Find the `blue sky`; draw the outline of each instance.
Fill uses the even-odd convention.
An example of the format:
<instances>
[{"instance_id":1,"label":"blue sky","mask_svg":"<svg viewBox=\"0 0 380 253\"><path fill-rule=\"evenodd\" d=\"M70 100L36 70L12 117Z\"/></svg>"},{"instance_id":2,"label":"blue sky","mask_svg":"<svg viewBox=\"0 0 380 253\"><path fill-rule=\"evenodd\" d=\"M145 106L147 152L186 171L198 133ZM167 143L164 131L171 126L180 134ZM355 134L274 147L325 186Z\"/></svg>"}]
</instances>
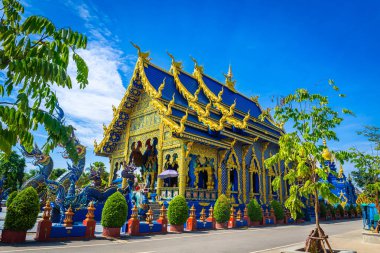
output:
<instances>
[{"instance_id":1,"label":"blue sky","mask_svg":"<svg viewBox=\"0 0 380 253\"><path fill-rule=\"evenodd\" d=\"M102 160L107 164L107 159L94 157L92 146L93 139L102 140L102 122L108 124L112 118L111 104L118 105L130 77L136 58L136 52L129 42L133 41L143 49L151 52L152 62L169 70L170 60L165 51L171 52L178 60L182 60L186 71L192 71L193 64L189 56L195 57L205 68L205 72L222 81L223 75L227 70L228 64L232 65L237 90L249 96L260 95L259 101L264 108L273 106L272 98L285 95L300 87L330 95L333 106L337 109L345 107L354 111L357 117L348 117L338 131L341 143L328 143L331 148L347 148L353 146L369 151L369 146L365 139L354 134L365 125L380 125L378 109L378 101L380 94L380 50L379 46L380 32L380 1L269 1L119 1L80 1L48 0L34 1L26 0L26 15L39 14L46 16L58 26L69 26L86 34L90 38L87 50L81 52L90 67L90 85L84 90L75 89L71 91L58 89L57 94L66 113L67 122L72 124L77 128L79 137L88 148L88 161ZM345 99L335 98L326 83L329 78L334 79L336 83L347 96ZM59 158L57 151L54 155L56 167L65 167L65 161ZM42 143L44 134L41 130L37 141ZM346 171L352 170L352 165L346 165Z\"/></svg>"}]
</instances>

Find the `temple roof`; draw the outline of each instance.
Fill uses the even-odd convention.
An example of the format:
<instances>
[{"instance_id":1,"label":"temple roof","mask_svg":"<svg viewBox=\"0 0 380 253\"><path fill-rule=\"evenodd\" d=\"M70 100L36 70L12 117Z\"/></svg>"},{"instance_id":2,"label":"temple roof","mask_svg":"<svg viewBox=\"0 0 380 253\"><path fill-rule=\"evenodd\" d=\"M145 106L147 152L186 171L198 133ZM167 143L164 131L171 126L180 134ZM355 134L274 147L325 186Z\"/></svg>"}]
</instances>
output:
<instances>
[{"instance_id":1,"label":"temple roof","mask_svg":"<svg viewBox=\"0 0 380 253\"><path fill-rule=\"evenodd\" d=\"M203 67L198 65L196 60L193 74L183 71L181 62L176 62L173 56L169 54L172 59L172 64L169 72L151 63L147 53L138 51L139 56L132 77L125 94L118 108L114 108L114 117L109 125L104 128L104 137L99 145L95 142L95 153L107 156L113 151L120 139L121 133L126 128L131 110L138 101L140 94L146 92L151 99L151 104L158 111L163 123L169 127L175 135L185 138L195 138L199 141L221 147L228 147L231 138L247 143L251 143L259 138L266 141L277 143L279 137L283 132L282 128L273 121L268 110L264 110L260 107L257 97L250 99L236 91L234 87L235 81L232 81L231 67L226 77L226 85L203 73ZM265 120L258 120L261 113Z\"/></svg>"}]
</instances>

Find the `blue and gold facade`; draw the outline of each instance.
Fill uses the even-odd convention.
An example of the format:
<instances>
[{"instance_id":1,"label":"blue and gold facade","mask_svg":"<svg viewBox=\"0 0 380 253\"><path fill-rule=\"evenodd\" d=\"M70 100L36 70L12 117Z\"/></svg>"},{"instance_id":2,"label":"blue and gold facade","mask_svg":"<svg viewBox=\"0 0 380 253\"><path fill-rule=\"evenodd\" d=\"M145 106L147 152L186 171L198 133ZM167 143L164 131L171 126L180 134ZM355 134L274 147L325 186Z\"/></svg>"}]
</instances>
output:
<instances>
[{"instance_id":1,"label":"blue and gold facade","mask_svg":"<svg viewBox=\"0 0 380 253\"><path fill-rule=\"evenodd\" d=\"M178 194L182 194L190 201L209 203L216 200L218 195L225 194L237 205L246 203L255 196L263 205L275 198L283 202L287 194L287 188L283 180L279 192L273 192L270 185L274 177L284 175L284 165L280 163L270 168L264 167L264 160L278 151L278 140L283 132L282 126L276 124L271 117L268 110L263 110L258 103L258 97L248 98L236 91L230 67L224 84L205 74L203 68L193 59L195 66L192 74L183 70L181 63L176 61L173 56L169 54L172 60L171 69L167 71L151 63L148 54L138 50L138 59L130 82L119 106L113 108L114 116L111 123L104 127L104 137L100 144L95 143L95 151L97 155L109 157L111 165L110 184L113 180L116 173L124 163L132 163L141 168L146 188L152 193L156 193L161 199L169 199ZM171 180L163 180L156 177L163 171L169 168L177 170L179 174L178 178ZM264 121L259 120L259 115L265 115Z\"/></svg>"}]
</instances>

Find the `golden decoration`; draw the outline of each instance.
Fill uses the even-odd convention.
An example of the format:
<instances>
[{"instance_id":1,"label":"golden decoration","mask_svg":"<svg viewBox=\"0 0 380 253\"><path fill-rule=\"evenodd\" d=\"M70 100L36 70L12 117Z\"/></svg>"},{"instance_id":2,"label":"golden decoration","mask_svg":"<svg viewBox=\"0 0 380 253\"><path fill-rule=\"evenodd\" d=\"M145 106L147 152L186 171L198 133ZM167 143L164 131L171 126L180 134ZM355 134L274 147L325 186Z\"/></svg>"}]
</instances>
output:
<instances>
[{"instance_id":1,"label":"golden decoration","mask_svg":"<svg viewBox=\"0 0 380 253\"><path fill-rule=\"evenodd\" d=\"M149 62L151 59L150 57L149 59L149 54L151 53L147 52L142 52L139 46L135 44L132 42L131 41L132 46L136 48L138 51L138 57L142 59L144 61L145 61Z\"/></svg>"},{"instance_id":2,"label":"golden decoration","mask_svg":"<svg viewBox=\"0 0 380 253\"><path fill-rule=\"evenodd\" d=\"M230 90L235 91L235 85L236 81L231 79L233 78L233 77L231 65L229 65L228 73L223 75L225 76L225 84Z\"/></svg>"},{"instance_id":3,"label":"golden decoration","mask_svg":"<svg viewBox=\"0 0 380 253\"><path fill-rule=\"evenodd\" d=\"M340 170L339 168L338 178L341 179L344 177L344 172L342 164L340 164Z\"/></svg>"},{"instance_id":4,"label":"golden decoration","mask_svg":"<svg viewBox=\"0 0 380 253\"><path fill-rule=\"evenodd\" d=\"M255 95L257 96L251 96L250 99L257 104L258 104L259 95Z\"/></svg>"},{"instance_id":5,"label":"golden decoration","mask_svg":"<svg viewBox=\"0 0 380 253\"><path fill-rule=\"evenodd\" d=\"M168 52L167 53L172 60L172 68L178 69L182 69L183 67L182 62L179 62L175 61L175 59L173 55Z\"/></svg>"},{"instance_id":6,"label":"golden decoration","mask_svg":"<svg viewBox=\"0 0 380 253\"><path fill-rule=\"evenodd\" d=\"M164 77L163 81L158 88L157 92L154 96L154 98L161 98L162 94L162 90L163 90L165 85L166 77ZM174 97L174 94L173 95Z\"/></svg>"},{"instance_id":7,"label":"golden decoration","mask_svg":"<svg viewBox=\"0 0 380 253\"><path fill-rule=\"evenodd\" d=\"M203 66L199 65L196 59L192 57L191 58L194 63L194 68L198 70L197 71L201 72L202 74L204 70Z\"/></svg>"},{"instance_id":8,"label":"golden decoration","mask_svg":"<svg viewBox=\"0 0 380 253\"><path fill-rule=\"evenodd\" d=\"M326 144L326 140L324 138L323 140L323 144L325 148L323 149L322 156L326 161L331 161L332 157L332 156Z\"/></svg>"}]
</instances>

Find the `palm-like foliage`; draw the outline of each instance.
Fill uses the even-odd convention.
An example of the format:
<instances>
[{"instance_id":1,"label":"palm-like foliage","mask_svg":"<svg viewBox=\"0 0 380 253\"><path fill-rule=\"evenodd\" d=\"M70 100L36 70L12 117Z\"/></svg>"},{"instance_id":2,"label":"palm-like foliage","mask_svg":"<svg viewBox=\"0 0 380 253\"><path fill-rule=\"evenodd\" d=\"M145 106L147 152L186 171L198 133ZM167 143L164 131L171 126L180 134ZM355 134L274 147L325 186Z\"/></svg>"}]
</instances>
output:
<instances>
[{"instance_id":1,"label":"palm-like foliage","mask_svg":"<svg viewBox=\"0 0 380 253\"><path fill-rule=\"evenodd\" d=\"M3 0L0 9L0 70L2 75L0 86L0 141L0 150L8 154L18 140L29 150L32 148L33 140L32 130L36 130L39 125L43 125L48 134L48 138L44 147L46 152L60 144L64 145L71 156L75 158L77 156L74 145L70 137L73 130L72 126L65 126L61 118L53 116L55 110L57 110L58 101L53 89L53 85L72 89L72 81L67 72L70 56L77 66L76 80L82 89L87 85L88 69L84 60L76 53L76 49L86 48L87 37L68 28L58 28L47 18L40 16L31 16L24 18L24 7L16 0Z\"/></svg>"}]
</instances>

